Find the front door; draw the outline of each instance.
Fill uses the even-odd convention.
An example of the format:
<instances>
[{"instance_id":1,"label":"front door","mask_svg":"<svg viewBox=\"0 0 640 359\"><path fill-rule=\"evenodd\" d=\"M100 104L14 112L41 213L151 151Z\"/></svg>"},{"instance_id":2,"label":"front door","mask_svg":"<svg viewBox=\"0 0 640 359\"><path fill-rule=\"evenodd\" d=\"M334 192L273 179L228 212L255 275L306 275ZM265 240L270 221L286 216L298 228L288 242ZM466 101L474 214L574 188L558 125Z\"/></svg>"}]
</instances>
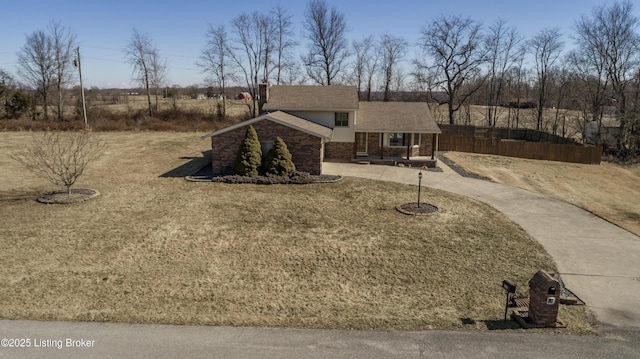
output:
<instances>
[{"instance_id":1,"label":"front door","mask_svg":"<svg viewBox=\"0 0 640 359\"><path fill-rule=\"evenodd\" d=\"M360 156L366 156L367 154L367 133L363 132L357 132L356 135L356 141L357 145L356 147L357 155Z\"/></svg>"}]
</instances>

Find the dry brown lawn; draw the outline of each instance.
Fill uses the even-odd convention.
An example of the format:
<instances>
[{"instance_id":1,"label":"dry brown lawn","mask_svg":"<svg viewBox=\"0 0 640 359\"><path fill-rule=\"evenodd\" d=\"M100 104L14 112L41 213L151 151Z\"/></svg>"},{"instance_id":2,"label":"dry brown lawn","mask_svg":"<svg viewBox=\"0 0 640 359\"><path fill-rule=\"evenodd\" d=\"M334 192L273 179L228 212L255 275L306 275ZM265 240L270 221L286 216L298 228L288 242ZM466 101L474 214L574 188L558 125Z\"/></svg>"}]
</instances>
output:
<instances>
[{"instance_id":1,"label":"dry brown lawn","mask_svg":"<svg viewBox=\"0 0 640 359\"><path fill-rule=\"evenodd\" d=\"M590 165L534 160L456 152L448 152L446 156L467 170L488 177L494 181L536 192L571 203L587 210L640 236L640 164L625 166L604 162L599 165Z\"/></svg>"},{"instance_id":2,"label":"dry brown lawn","mask_svg":"<svg viewBox=\"0 0 640 359\"><path fill-rule=\"evenodd\" d=\"M31 139L29 132L0 133L0 284L0 318L19 319L324 328L391 329L473 329L517 328L514 322L502 323L504 295L499 283L507 277L519 285L519 292L526 294L528 280L538 269L555 270L554 262L524 230L487 205L473 200L426 188L428 201L441 209L435 216L415 218L397 213L394 206L414 200L415 186L348 178L338 183L288 186L235 185L186 182L182 177L201 166L210 143L199 139L197 133L126 132L97 134L110 146L105 156L92 165L76 187L97 189L102 195L90 201L69 205L43 205L33 200L36 193L53 189L9 160L7 154ZM593 333L588 314L584 307L561 307L561 317L570 324L568 333Z\"/></svg>"}]
</instances>

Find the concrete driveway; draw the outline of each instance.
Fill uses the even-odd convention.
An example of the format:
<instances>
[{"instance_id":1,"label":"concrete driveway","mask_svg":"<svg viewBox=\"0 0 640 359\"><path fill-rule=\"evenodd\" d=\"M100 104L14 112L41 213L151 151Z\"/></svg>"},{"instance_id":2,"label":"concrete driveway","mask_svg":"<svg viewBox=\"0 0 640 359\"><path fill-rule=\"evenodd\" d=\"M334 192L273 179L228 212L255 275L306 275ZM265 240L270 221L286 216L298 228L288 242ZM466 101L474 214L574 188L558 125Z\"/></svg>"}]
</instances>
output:
<instances>
[{"instance_id":1,"label":"concrete driveway","mask_svg":"<svg viewBox=\"0 0 640 359\"><path fill-rule=\"evenodd\" d=\"M628 328L640 328L640 238L625 230L573 205L532 192L487 181L463 177L440 161L438 165L444 172L423 171L423 185L467 196L489 204L517 223L541 244L554 259L567 287L583 300L593 312L599 322L605 326ZM374 179L417 185L419 169L388 166L324 162L323 173Z\"/></svg>"}]
</instances>

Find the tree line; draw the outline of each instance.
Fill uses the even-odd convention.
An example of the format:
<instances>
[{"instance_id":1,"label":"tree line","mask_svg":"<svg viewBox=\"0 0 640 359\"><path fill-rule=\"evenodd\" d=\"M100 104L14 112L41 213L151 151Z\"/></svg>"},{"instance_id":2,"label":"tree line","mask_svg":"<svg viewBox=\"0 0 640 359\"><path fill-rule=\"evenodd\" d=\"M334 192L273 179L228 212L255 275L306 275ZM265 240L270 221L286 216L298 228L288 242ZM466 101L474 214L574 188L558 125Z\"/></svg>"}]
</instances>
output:
<instances>
[{"instance_id":1,"label":"tree line","mask_svg":"<svg viewBox=\"0 0 640 359\"><path fill-rule=\"evenodd\" d=\"M273 84L314 84L323 85L348 84L356 86L362 100L371 101L380 93L382 101L393 101L402 90L419 93L424 101L446 107L447 121L452 124L464 122L463 108L470 105L484 105L486 126L496 126L502 108L508 108L508 126L521 126L520 109L527 107L535 109L535 128L558 133L564 116L559 109L578 110L582 124L595 123L599 132L606 124L602 121L613 112L617 128L615 148L622 156L638 153L640 90L640 46L639 19L633 15L633 4L626 0L595 7L591 12L575 21L570 35L574 46L568 51L559 28L545 28L530 38L524 38L516 27L499 18L487 26L473 18L456 15L440 15L420 27L415 59L408 59L410 44L402 37L391 34L371 35L355 40L348 40L348 22L343 13L323 0L310 0L306 5L301 39L296 36L293 18L281 4L263 12L242 13L225 23L210 24L205 34L206 41L196 63L203 75L205 85L215 87L224 97L227 87L241 85L253 96L248 110L253 114L258 113L259 84L264 81ZM71 66L77 39L72 30L54 21L43 31L37 31L27 36L25 44L18 52L18 75L23 82L19 84L0 68L0 94L5 98L5 116L11 117L24 108L33 108L37 102L43 110L42 117L50 119L49 106L53 107L56 120L64 120L64 92L75 80ZM124 52L147 96L149 117L157 110L158 96L167 85L167 63L149 35L135 29ZM544 109L556 110L551 119L544 116ZM226 101L222 101L221 114L226 115ZM300 53L301 40L305 49Z\"/></svg>"}]
</instances>

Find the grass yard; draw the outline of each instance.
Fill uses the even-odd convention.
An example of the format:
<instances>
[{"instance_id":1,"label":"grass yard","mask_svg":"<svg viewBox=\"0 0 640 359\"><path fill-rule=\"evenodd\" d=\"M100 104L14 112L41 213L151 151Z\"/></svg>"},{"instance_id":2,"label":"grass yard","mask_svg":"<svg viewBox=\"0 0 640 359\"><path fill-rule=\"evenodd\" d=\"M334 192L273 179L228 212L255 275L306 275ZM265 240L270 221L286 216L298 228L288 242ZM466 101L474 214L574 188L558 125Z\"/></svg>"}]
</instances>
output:
<instances>
[{"instance_id":1,"label":"grass yard","mask_svg":"<svg viewBox=\"0 0 640 359\"><path fill-rule=\"evenodd\" d=\"M624 166L603 162L599 165L589 165L535 160L457 152L448 152L446 156L467 170L487 177L494 181L536 192L568 202L585 209L640 236L640 164Z\"/></svg>"},{"instance_id":2,"label":"grass yard","mask_svg":"<svg viewBox=\"0 0 640 359\"><path fill-rule=\"evenodd\" d=\"M415 200L415 186L348 178L338 183L282 186L238 185L187 182L181 177L204 163L202 152L208 150L210 142L198 139L199 133L122 132L97 134L110 146L105 156L91 166L76 187L96 188L102 196L87 202L70 205L45 205L34 202L35 193L53 189L12 162L6 155L32 138L28 132L0 133L0 284L0 319L21 319L322 328L387 329L465 329L478 330L516 328L515 322L502 323L505 296L500 286L503 279L512 279L524 295L528 290L527 281L539 268L554 272L554 263L544 250L521 229L498 212L480 202L426 188L428 201L441 209L435 216L415 218L397 213L394 206ZM594 333L585 307L561 307L560 317L570 324L567 333Z\"/></svg>"}]
</instances>

